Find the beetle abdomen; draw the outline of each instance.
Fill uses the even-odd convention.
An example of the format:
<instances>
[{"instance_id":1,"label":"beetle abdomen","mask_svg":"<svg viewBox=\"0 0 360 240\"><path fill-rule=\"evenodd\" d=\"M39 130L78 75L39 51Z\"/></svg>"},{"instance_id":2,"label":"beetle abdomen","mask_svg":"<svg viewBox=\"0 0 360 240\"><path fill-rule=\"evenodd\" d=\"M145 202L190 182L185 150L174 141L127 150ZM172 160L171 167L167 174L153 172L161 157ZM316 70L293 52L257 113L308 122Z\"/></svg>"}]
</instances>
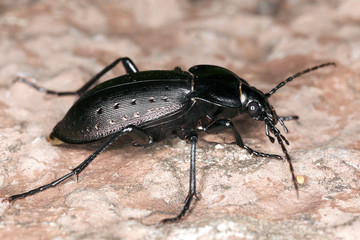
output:
<instances>
[{"instance_id":1,"label":"beetle abdomen","mask_svg":"<svg viewBox=\"0 0 360 240\"><path fill-rule=\"evenodd\" d=\"M123 76L118 78L120 84L116 84L116 79L110 80L99 85L85 94L75 103L62 120L55 126L51 135L67 143L85 143L98 140L114 133L129 125L135 125L140 127L150 121L160 120L181 110L186 106L189 100L186 96L191 91L191 74L174 73L172 70L173 79L167 80L147 74L156 80L146 79L146 74L142 75L137 74L137 80L124 81L124 78L131 78L131 74ZM108 83L113 80L113 84Z\"/></svg>"}]
</instances>

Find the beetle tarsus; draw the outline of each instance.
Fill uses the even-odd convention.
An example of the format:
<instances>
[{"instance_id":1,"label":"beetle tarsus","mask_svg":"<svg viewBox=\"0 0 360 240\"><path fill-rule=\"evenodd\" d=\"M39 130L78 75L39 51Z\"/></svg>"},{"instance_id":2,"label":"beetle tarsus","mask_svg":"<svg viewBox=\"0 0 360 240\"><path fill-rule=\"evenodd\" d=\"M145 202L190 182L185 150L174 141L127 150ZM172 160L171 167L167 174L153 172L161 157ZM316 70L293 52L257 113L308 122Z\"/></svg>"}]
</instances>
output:
<instances>
[{"instance_id":1,"label":"beetle tarsus","mask_svg":"<svg viewBox=\"0 0 360 240\"><path fill-rule=\"evenodd\" d=\"M162 220L161 223L165 223L174 222L180 220L185 214L188 210L193 197L196 194L190 194L183 208L183 209L177 217L171 218L167 218Z\"/></svg>"}]
</instances>

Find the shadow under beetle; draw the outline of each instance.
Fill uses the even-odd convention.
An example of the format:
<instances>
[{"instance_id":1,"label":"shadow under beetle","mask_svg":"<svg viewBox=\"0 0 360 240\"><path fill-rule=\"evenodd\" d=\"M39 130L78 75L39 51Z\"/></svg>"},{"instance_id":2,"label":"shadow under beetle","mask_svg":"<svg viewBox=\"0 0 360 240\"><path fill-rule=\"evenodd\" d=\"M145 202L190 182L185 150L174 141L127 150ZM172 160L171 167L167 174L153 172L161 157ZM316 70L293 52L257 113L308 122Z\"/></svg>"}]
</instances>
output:
<instances>
[{"instance_id":1,"label":"shadow under beetle","mask_svg":"<svg viewBox=\"0 0 360 240\"><path fill-rule=\"evenodd\" d=\"M197 131L209 132L219 127L231 129L235 137L237 145L255 155L269 158L284 159L280 156L256 151L245 145L239 133L232 123L231 119L242 113L248 113L253 119L265 122L265 134L273 144L276 140L280 145L290 168L293 183L298 195L298 187L290 157L285 147L289 143L275 125L279 122L287 133L284 121L298 119L298 116L281 117L277 115L274 109L269 103L268 98L288 82L304 74L317 69L336 64L331 62L322 64L305 70L287 78L266 94L251 86L243 79L225 68L209 65L199 65L191 67L188 72L184 71L177 67L171 71L156 70L139 72L132 60L125 57L116 60L88 81L85 85L75 92L58 92L42 88L18 76L19 80L42 92L59 96L70 95L76 95L80 96L64 117L54 128L49 137L50 141L54 143L64 142L74 144L83 144L107 138L106 142L72 171L51 183L29 191L9 197L8 201L26 197L55 186L72 176L80 174L96 157L118 138L123 135L130 136L135 146L149 146L165 137L171 132L175 132L180 139L189 141L191 145L190 160L190 188L183 209L176 217L165 219L161 222L172 222L181 219L187 211L194 196L196 196L195 158L197 139ZM99 78L121 62L128 74L104 82L88 90Z\"/></svg>"}]
</instances>

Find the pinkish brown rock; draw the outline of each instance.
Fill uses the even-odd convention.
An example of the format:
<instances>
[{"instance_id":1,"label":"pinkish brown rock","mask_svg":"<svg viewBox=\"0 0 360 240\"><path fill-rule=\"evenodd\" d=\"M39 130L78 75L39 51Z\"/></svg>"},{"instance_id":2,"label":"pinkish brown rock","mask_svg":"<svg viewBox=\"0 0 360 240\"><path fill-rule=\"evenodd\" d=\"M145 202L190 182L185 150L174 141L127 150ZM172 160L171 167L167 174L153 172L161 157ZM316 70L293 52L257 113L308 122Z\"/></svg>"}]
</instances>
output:
<instances>
[{"instance_id":1,"label":"pinkish brown rock","mask_svg":"<svg viewBox=\"0 0 360 240\"><path fill-rule=\"evenodd\" d=\"M134 148L124 140L118 141L94 161L79 177L79 181L73 178L54 188L10 204L4 201L0 205L0 239L268 239L360 239L360 165L360 76L360 38L359 17L360 1L250 1L242 3L238 1L93 1L24 1L1 1L0 8L0 195L2 199L47 183L70 171L98 147L98 143L81 146L52 146L45 140L53 127L64 115L76 98L47 96L14 81L19 73L46 87L59 90L74 90L116 58L123 56L130 56L141 70L154 69L171 69L177 66L187 69L196 64L205 63L223 66L230 69L264 92L268 91L285 78L302 70L323 62L335 61L338 67L322 69L295 80L273 95L270 100L279 115L300 115L300 121L287 123L290 132L286 135L291 144L288 148L297 175L304 178L297 200L286 162L252 156L232 143L234 139L230 132L213 135L201 134L197 154L197 193L199 200L192 203L190 212L182 221L173 224L157 225L161 219L176 215L182 208L188 189L190 145L173 137L147 149ZM248 116L240 116L235 123L247 145L262 151L281 154L279 144L270 144L264 133L264 124L252 121ZM121 66L106 74L105 80L125 73Z\"/></svg>"}]
</instances>

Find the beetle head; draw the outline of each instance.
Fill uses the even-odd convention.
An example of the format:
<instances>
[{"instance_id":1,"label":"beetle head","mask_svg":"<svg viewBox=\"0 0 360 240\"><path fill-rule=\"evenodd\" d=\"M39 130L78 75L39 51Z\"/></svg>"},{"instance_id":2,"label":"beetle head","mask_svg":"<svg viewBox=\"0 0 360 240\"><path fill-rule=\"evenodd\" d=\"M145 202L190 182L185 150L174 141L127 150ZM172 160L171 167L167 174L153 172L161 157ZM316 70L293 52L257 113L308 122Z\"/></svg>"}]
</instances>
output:
<instances>
[{"instance_id":1,"label":"beetle head","mask_svg":"<svg viewBox=\"0 0 360 240\"><path fill-rule=\"evenodd\" d=\"M264 93L263 93L254 87L246 86L248 85L243 85L241 89L241 98L243 106L243 110L247 112L252 118L259 121L263 121L268 120L274 125L278 124L277 123L279 118L275 111L275 110L268 100Z\"/></svg>"},{"instance_id":2,"label":"beetle head","mask_svg":"<svg viewBox=\"0 0 360 240\"><path fill-rule=\"evenodd\" d=\"M273 143L275 139L270 136L269 131L274 134L277 139L282 146L283 150L286 151L282 143L281 139L285 141L288 145L288 142L284 136L280 134L280 131L274 126L279 122L283 127L285 132L288 131L283 121L284 120L297 119L297 116L285 117L279 117L276 113L274 108L270 104L268 100L277 90L281 88L287 83L305 74L323 67L331 66L335 66L335 62L330 62L312 67L297 73L294 75L289 77L285 80L281 82L276 86L269 92L265 94L253 87L245 86L240 86L241 100L242 103L245 108L244 110L248 112L252 117L253 119L257 120L264 121L266 125L266 134Z\"/></svg>"},{"instance_id":3,"label":"beetle head","mask_svg":"<svg viewBox=\"0 0 360 240\"><path fill-rule=\"evenodd\" d=\"M275 142L275 138L281 146L282 150L285 155L287 161L288 161L294 185L297 192L297 196L299 197L298 192L298 187L296 179L290 157L286 149L285 144L290 145L286 138L282 135L275 125L279 122L283 127L285 132L287 132L287 129L283 121L286 120L297 119L297 116L283 117L279 117L276 113L274 109L270 104L268 100L278 89L282 88L285 84L302 75L320 68L328 66L335 66L335 63L329 62L307 69L292 76L281 82L274 88L269 92L265 94L257 89L246 84L240 83L239 87L240 91L240 98L242 106L241 111L245 111L249 113L253 119L265 122L265 132L267 136L271 142ZM271 132L275 137L270 136Z\"/></svg>"},{"instance_id":4,"label":"beetle head","mask_svg":"<svg viewBox=\"0 0 360 240\"><path fill-rule=\"evenodd\" d=\"M265 132L270 141L274 142L276 138L282 147L286 151L283 141L287 144L289 143L284 136L280 132L275 125L279 122L283 127L285 132L287 132L287 129L281 117L278 116L273 106L269 102L268 97L262 92L254 87L251 87L247 85L243 85L241 88L241 98L243 106L242 110L248 113L254 120L261 121L265 121ZM271 132L275 137L269 136ZM295 115L292 119L296 119Z\"/></svg>"}]
</instances>

